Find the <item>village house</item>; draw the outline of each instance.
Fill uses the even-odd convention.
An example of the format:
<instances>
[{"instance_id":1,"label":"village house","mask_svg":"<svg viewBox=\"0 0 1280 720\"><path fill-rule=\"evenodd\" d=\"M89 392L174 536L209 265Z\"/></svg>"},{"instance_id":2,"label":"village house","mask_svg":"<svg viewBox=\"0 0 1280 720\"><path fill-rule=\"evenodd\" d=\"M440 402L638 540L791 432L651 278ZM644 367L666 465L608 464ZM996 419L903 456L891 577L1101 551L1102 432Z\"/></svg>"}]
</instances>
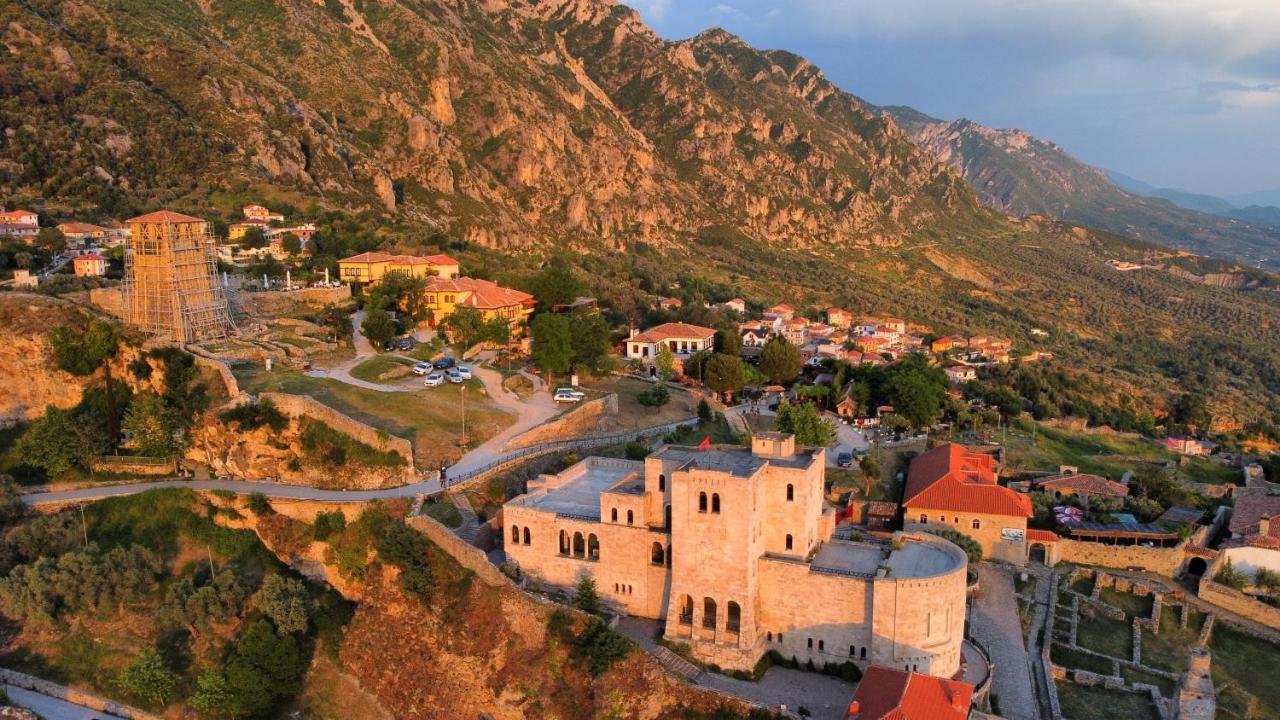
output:
<instances>
[{"instance_id":1,"label":"village house","mask_svg":"<svg viewBox=\"0 0 1280 720\"><path fill-rule=\"evenodd\" d=\"M1280 573L1280 496L1256 495L1245 495L1237 498L1228 526L1232 538L1222 543L1220 552L1230 560L1234 568L1252 576L1261 568Z\"/></svg>"},{"instance_id":2,"label":"village house","mask_svg":"<svg viewBox=\"0 0 1280 720\"><path fill-rule=\"evenodd\" d=\"M268 224L273 221L279 222L283 222L285 218L283 214L273 212L261 205L255 204L249 204L242 207L242 213L247 220L258 221L264 224Z\"/></svg>"},{"instance_id":3,"label":"village house","mask_svg":"<svg viewBox=\"0 0 1280 720\"><path fill-rule=\"evenodd\" d=\"M852 315L848 311L834 307L826 309L827 324L833 327L841 329L848 329L853 321Z\"/></svg>"},{"instance_id":4,"label":"village house","mask_svg":"<svg viewBox=\"0 0 1280 720\"><path fill-rule=\"evenodd\" d=\"M899 334L903 334L907 332L907 325L904 319L898 318L887 318L880 321L879 326L888 331Z\"/></svg>"},{"instance_id":5,"label":"village house","mask_svg":"<svg viewBox=\"0 0 1280 720\"><path fill-rule=\"evenodd\" d=\"M524 325L536 306L533 296L524 292L503 287L491 281L457 276L448 278L428 277L424 290L424 303L431 313L426 324L434 329L460 308L469 308L479 311L483 320L488 321L498 318L506 320L515 336Z\"/></svg>"},{"instance_id":6,"label":"village house","mask_svg":"<svg viewBox=\"0 0 1280 720\"><path fill-rule=\"evenodd\" d=\"M944 353L953 349L954 343L950 337L942 337L933 340L930 344L930 350L935 353Z\"/></svg>"},{"instance_id":7,"label":"village house","mask_svg":"<svg viewBox=\"0 0 1280 720\"><path fill-rule=\"evenodd\" d=\"M961 365L943 368L948 380L954 384L963 384L977 379L977 372L975 368L971 366Z\"/></svg>"},{"instance_id":8,"label":"village house","mask_svg":"<svg viewBox=\"0 0 1280 720\"><path fill-rule=\"evenodd\" d=\"M770 308L764 311L762 315L765 320L771 322L777 320L785 323L795 318L795 310L785 303L781 303Z\"/></svg>"},{"instance_id":9,"label":"village house","mask_svg":"<svg viewBox=\"0 0 1280 720\"><path fill-rule=\"evenodd\" d=\"M770 332L764 328L747 328L741 331L741 336L743 347L762 347L769 342Z\"/></svg>"},{"instance_id":10,"label":"village house","mask_svg":"<svg viewBox=\"0 0 1280 720\"><path fill-rule=\"evenodd\" d=\"M1023 565L1026 560L1026 520L1034 516L1030 498L998 484L993 456L971 451L958 444L946 443L915 457L910 463L902 502L905 526L910 529L925 529L933 527L948 527L970 537L982 547L985 558Z\"/></svg>"},{"instance_id":11,"label":"village house","mask_svg":"<svg viewBox=\"0 0 1280 720\"><path fill-rule=\"evenodd\" d=\"M679 309L684 305L683 301L675 297L664 297L659 300L658 307L663 310L671 311Z\"/></svg>"},{"instance_id":12,"label":"village house","mask_svg":"<svg viewBox=\"0 0 1280 720\"><path fill-rule=\"evenodd\" d=\"M35 224L22 223L0 220L0 238L9 237L20 240L29 245L33 243L40 230L39 226Z\"/></svg>"},{"instance_id":13,"label":"village house","mask_svg":"<svg viewBox=\"0 0 1280 720\"><path fill-rule=\"evenodd\" d=\"M848 707L844 720L965 720L969 719L974 687L964 682L879 666L870 666L865 672Z\"/></svg>"},{"instance_id":14,"label":"village house","mask_svg":"<svg viewBox=\"0 0 1280 720\"><path fill-rule=\"evenodd\" d=\"M418 256L394 255L383 252L367 252L339 260L339 277L344 282L363 284L374 284L387 274L393 272L401 272L411 276L424 278L435 277L446 279L457 278L460 272L459 262L445 255Z\"/></svg>"},{"instance_id":15,"label":"village house","mask_svg":"<svg viewBox=\"0 0 1280 720\"><path fill-rule=\"evenodd\" d=\"M15 209L10 211L0 212L0 224L20 225L33 226L38 228L38 214L32 211L21 209Z\"/></svg>"},{"instance_id":16,"label":"village house","mask_svg":"<svg viewBox=\"0 0 1280 720\"><path fill-rule=\"evenodd\" d=\"M38 287L39 282L38 277L32 274L30 270L24 269L14 269L12 279L13 287L22 289Z\"/></svg>"},{"instance_id":17,"label":"village house","mask_svg":"<svg viewBox=\"0 0 1280 720\"><path fill-rule=\"evenodd\" d=\"M747 306L745 300L741 298L734 298L714 306L722 309L732 311L741 314L745 314L747 311Z\"/></svg>"},{"instance_id":18,"label":"village house","mask_svg":"<svg viewBox=\"0 0 1280 720\"><path fill-rule=\"evenodd\" d=\"M785 322L781 334L789 343L798 347L802 345L806 342L808 333L809 321L803 318L794 318Z\"/></svg>"},{"instance_id":19,"label":"village house","mask_svg":"<svg viewBox=\"0 0 1280 720\"><path fill-rule=\"evenodd\" d=\"M611 609L661 621L666 639L689 645L694 658L732 670L749 670L769 650L820 666L850 662L864 668L874 663L947 678L959 670L965 617L966 557L956 546L929 534L899 533L892 544L834 540L835 512L823 500L825 449L795 447L794 436L760 432L750 446L661 447L642 462L590 457L555 475L544 475L529 483L528 493L505 503L503 516L506 555L534 585L570 591L583 575L590 575Z\"/></svg>"},{"instance_id":20,"label":"village house","mask_svg":"<svg viewBox=\"0 0 1280 720\"><path fill-rule=\"evenodd\" d=\"M73 261L73 268L75 276L88 277L97 277L105 274L108 266L108 259L101 255L94 253L76 256Z\"/></svg>"},{"instance_id":21,"label":"village house","mask_svg":"<svg viewBox=\"0 0 1280 720\"><path fill-rule=\"evenodd\" d=\"M1172 435L1165 439L1164 444L1166 449L1179 454L1189 456L1208 456L1217 448L1216 444L1206 440L1200 440L1184 435Z\"/></svg>"},{"instance_id":22,"label":"village house","mask_svg":"<svg viewBox=\"0 0 1280 720\"><path fill-rule=\"evenodd\" d=\"M1059 475L1036 479L1032 481L1033 488L1056 499L1061 499L1076 496L1090 499L1103 497L1116 498L1126 498L1130 492L1127 486L1100 476L1091 474L1064 473Z\"/></svg>"},{"instance_id":23,"label":"village house","mask_svg":"<svg viewBox=\"0 0 1280 720\"><path fill-rule=\"evenodd\" d=\"M105 243L110 233L107 228L87 223L75 222L60 223L57 228L62 232L69 245L84 247Z\"/></svg>"},{"instance_id":24,"label":"village house","mask_svg":"<svg viewBox=\"0 0 1280 720\"><path fill-rule=\"evenodd\" d=\"M656 368L652 364L663 346L667 347L678 361L687 359L695 353L714 348L715 329L684 323L664 323L638 333L633 327L631 336L625 342L627 359L650 363L649 370L651 375L656 374Z\"/></svg>"}]
</instances>

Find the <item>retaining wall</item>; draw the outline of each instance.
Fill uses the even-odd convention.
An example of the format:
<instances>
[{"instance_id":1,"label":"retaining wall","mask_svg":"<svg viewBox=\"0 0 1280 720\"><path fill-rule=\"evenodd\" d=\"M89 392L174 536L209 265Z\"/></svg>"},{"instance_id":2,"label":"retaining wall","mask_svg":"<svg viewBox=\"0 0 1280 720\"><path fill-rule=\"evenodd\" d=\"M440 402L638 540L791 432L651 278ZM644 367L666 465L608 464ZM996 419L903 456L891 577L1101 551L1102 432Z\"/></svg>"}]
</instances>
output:
<instances>
[{"instance_id":1,"label":"retaining wall","mask_svg":"<svg viewBox=\"0 0 1280 720\"><path fill-rule=\"evenodd\" d=\"M7 669L0 669L0 683L10 685L69 702L100 712L114 715L131 720L161 720L158 716L137 709L87 692L53 683L34 676Z\"/></svg>"},{"instance_id":2,"label":"retaining wall","mask_svg":"<svg viewBox=\"0 0 1280 720\"><path fill-rule=\"evenodd\" d=\"M225 389L229 398L233 399L239 397L241 392L236 379L225 361L207 356L190 345L188 349L194 358L197 365L202 367L211 369L221 377Z\"/></svg>"},{"instance_id":3,"label":"retaining wall","mask_svg":"<svg viewBox=\"0 0 1280 720\"><path fill-rule=\"evenodd\" d=\"M414 471L413 461L414 457L412 444L409 440L391 435L352 418L308 396L269 392L259 394L259 399L270 399L281 411L293 416L304 416L314 419L377 449L398 452L406 461L406 475L412 475Z\"/></svg>"},{"instance_id":4,"label":"retaining wall","mask_svg":"<svg viewBox=\"0 0 1280 720\"><path fill-rule=\"evenodd\" d=\"M1198 594L1200 599L1271 628L1280 628L1280 609L1266 604L1254 599L1243 593L1205 577L1200 580Z\"/></svg>"},{"instance_id":5,"label":"retaining wall","mask_svg":"<svg viewBox=\"0 0 1280 720\"><path fill-rule=\"evenodd\" d=\"M463 566L472 571L487 585L493 586L508 585L514 589L519 589L518 585L491 563L484 552L466 542L442 524L427 516L414 516L406 519L407 524L425 535Z\"/></svg>"},{"instance_id":6,"label":"retaining wall","mask_svg":"<svg viewBox=\"0 0 1280 720\"><path fill-rule=\"evenodd\" d=\"M87 301L89 305L103 313L120 319L123 314L123 295L120 287L112 287L110 288L95 288L88 291Z\"/></svg>"},{"instance_id":7,"label":"retaining wall","mask_svg":"<svg viewBox=\"0 0 1280 720\"><path fill-rule=\"evenodd\" d=\"M343 304L351 299L351 291L349 286L343 285L335 288L308 288L290 291L239 291L238 296L240 306L246 313L257 316L273 316L287 314L294 311L298 305L310 305L318 308L330 304Z\"/></svg>"},{"instance_id":8,"label":"retaining wall","mask_svg":"<svg viewBox=\"0 0 1280 720\"><path fill-rule=\"evenodd\" d=\"M547 442L571 439L577 436L600 431L603 419L618 414L618 400L616 394L610 394L600 398L585 402L555 419L531 429L509 441L506 449L522 448Z\"/></svg>"},{"instance_id":9,"label":"retaining wall","mask_svg":"<svg viewBox=\"0 0 1280 720\"><path fill-rule=\"evenodd\" d=\"M1064 538L1058 542L1060 562L1125 569L1136 568L1172 578L1183 562L1185 542L1171 548L1150 548L1139 546L1110 545L1103 543L1072 540Z\"/></svg>"}]
</instances>

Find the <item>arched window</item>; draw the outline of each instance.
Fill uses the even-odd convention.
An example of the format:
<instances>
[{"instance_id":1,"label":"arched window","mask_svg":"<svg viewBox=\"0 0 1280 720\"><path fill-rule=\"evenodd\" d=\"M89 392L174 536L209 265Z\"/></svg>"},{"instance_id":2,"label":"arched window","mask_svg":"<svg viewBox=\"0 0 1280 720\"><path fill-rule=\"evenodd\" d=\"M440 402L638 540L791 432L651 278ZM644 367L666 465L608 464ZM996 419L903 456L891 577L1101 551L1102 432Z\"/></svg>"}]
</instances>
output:
<instances>
[{"instance_id":1,"label":"arched window","mask_svg":"<svg viewBox=\"0 0 1280 720\"><path fill-rule=\"evenodd\" d=\"M821 638L818 642L818 649L821 653L825 651L824 642Z\"/></svg>"},{"instance_id":2,"label":"arched window","mask_svg":"<svg viewBox=\"0 0 1280 720\"><path fill-rule=\"evenodd\" d=\"M531 534L530 529L526 526L523 530L523 544L527 545L531 544Z\"/></svg>"},{"instance_id":3,"label":"arched window","mask_svg":"<svg viewBox=\"0 0 1280 720\"><path fill-rule=\"evenodd\" d=\"M588 559L598 561L600 556L600 548L597 536L593 533L588 536L587 545L587 553Z\"/></svg>"},{"instance_id":4,"label":"arched window","mask_svg":"<svg viewBox=\"0 0 1280 720\"><path fill-rule=\"evenodd\" d=\"M786 500L790 502L794 500L794 487L792 484L788 484L786 488Z\"/></svg>"},{"instance_id":5,"label":"arched window","mask_svg":"<svg viewBox=\"0 0 1280 720\"><path fill-rule=\"evenodd\" d=\"M707 496L705 492L699 492L699 513L706 513L708 508Z\"/></svg>"},{"instance_id":6,"label":"arched window","mask_svg":"<svg viewBox=\"0 0 1280 720\"><path fill-rule=\"evenodd\" d=\"M618 512L616 507L611 510L611 522L616 523L618 520Z\"/></svg>"},{"instance_id":7,"label":"arched window","mask_svg":"<svg viewBox=\"0 0 1280 720\"><path fill-rule=\"evenodd\" d=\"M561 555L569 555L571 551L570 538L568 532L565 530L561 530L559 536L559 551Z\"/></svg>"},{"instance_id":8,"label":"arched window","mask_svg":"<svg viewBox=\"0 0 1280 720\"><path fill-rule=\"evenodd\" d=\"M710 629L715 629L717 626L717 604L712 598L706 597L704 599L703 628Z\"/></svg>"},{"instance_id":9,"label":"arched window","mask_svg":"<svg viewBox=\"0 0 1280 720\"><path fill-rule=\"evenodd\" d=\"M618 583L614 583L614 588L615 594L621 593L620 592L620 586Z\"/></svg>"},{"instance_id":10,"label":"arched window","mask_svg":"<svg viewBox=\"0 0 1280 720\"><path fill-rule=\"evenodd\" d=\"M859 659L865 660L867 653L867 647L861 647L859 654Z\"/></svg>"},{"instance_id":11,"label":"arched window","mask_svg":"<svg viewBox=\"0 0 1280 720\"><path fill-rule=\"evenodd\" d=\"M718 493L712 495L712 502L711 509L712 513L719 514L720 512L720 499Z\"/></svg>"},{"instance_id":12,"label":"arched window","mask_svg":"<svg viewBox=\"0 0 1280 720\"><path fill-rule=\"evenodd\" d=\"M671 567L672 561L672 557L671 548L669 544L666 547L666 565L668 568Z\"/></svg>"},{"instance_id":13,"label":"arched window","mask_svg":"<svg viewBox=\"0 0 1280 720\"><path fill-rule=\"evenodd\" d=\"M632 510L627 510L627 524L632 526L634 517Z\"/></svg>"},{"instance_id":14,"label":"arched window","mask_svg":"<svg viewBox=\"0 0 1280 720\"><path fill-rule=\"evenodd\" d=\"M662 544L658 542L653 542L651 548L651 564L659 566L664 565L665 561L665 552Z\"/></svg>"},{"instance_id":15,"label":"arched window","mask_svg":"<svg viewBox=\"0 0 1280 720\"><path fill-rule=\"evenodd\" d=\"M854 658L856 654L856 648L854 645L850 645L849 648L849 654L850 658Z\"/></svg>"},{"instance_id":16,"label":"arched window","mask_svg":"<svg viewBox=\"0 0 1280 720\"><path fill-rule=\"evenodd\" d=\"M768 632L767 633L767 641L771 643L773 640L773 635L771 631L770 631Z\"/></svg>"},{"instance_id":17,"label":"arched window","mask_svg":"<svg viewBox=\"0 0 1280 720\"><path fill-rule=\"evenodd\" d=\"M736 632L740 631L741 613L740 606L734 601L727 602L727 609L726 630L729 632Z\"/></svg>"},{"instance_id":18,"label":"arched window","mask_svg":"<svg viewBox=\"0 0 1280 720\"><path fill-rule=\"evenodd\" d=\"M972 520L971 525L972 529L980 529L980 520L976 518Z\"/></svg>"},{"instance_id":19,"label":"arched window","mask_svg":"<svg viewBox=\"0 0 1280 720\"><path fill-rule=\"evenodd\" d=\"M793 549L793 538L791 534L787 534L785 538L785 549L789 551Z\"/></svg>"},{"instance_id":20,"label":"arched window","mask_svg":"<svg viewBox=\"0 0 1280 720\"><path fill-rule=\"evenodd\" d=\"M680 601L679 606L678 623L684 625L691 625L693 614L693 601L691 597L687 595L682 595Z\"/></svg>"},{"instance_id":21,"label":"arched window","mask_svg":"<svg viewBox=\"0 0 1280 720\"><path fill-rule=\"evenodd\" d=\"M668 503L664 508L664 529L670 531L672 524L672 516L671 507Z\"/></svg>"},{"instance_id":22,"label":"arched window","mask_svg":"<svg viewBox=\"0 0 1280 720\"><path fill-rule=\"evenodd\" d=\"M513 525L511 531L511 542L514 544L518 544L520 540L520 532L519 527Z\"/></svg>"},{"instance_id":23,"label":"arched window","mask_svg":"<svg viewBox=\"0 0 1280 720\"><path fill-rule=\"evenodd\" d=\"M585 540L581 532L575 532L573 536L573 555L576 557L581 558L585 556Z\"/></svg>"},{"instance_id":24,"label":"arched window","mask_svg":"<svg viewBox=\"0 0 1280 720\"><path fill-rule=\"evenodd\" d=\"M666 481L665 474L660 474L658 480L658 488L660 492L665 492Z\"/></svg>"},{"instance_id":25,"label":"arched window","mask_svg":"<svg viewBox=\"0 0 1280 720\"><path fill-rule=\"evenodd\" d=\"M812 639L811 637L807 639L807 648L812 650L813 646L813 637Z\"/></svg>"},{"instance_id":26,"label":"arched window","mask_svg":"<svg viewBox=\"0 0 1280 720\"><path fill-rule=\"evenodd\" d=\"M921 514L919 517L919 523L922 524L927 524L928 522L928 518L927 514Z\"/></svg>"}]
</instances>

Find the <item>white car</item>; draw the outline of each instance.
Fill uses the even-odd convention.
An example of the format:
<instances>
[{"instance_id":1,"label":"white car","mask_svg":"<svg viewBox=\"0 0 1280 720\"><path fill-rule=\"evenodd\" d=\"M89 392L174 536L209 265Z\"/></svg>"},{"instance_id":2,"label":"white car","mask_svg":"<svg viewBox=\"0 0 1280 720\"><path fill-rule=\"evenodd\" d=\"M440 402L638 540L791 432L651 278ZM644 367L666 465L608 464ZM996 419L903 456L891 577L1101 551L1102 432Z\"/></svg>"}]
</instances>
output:
<instances>
[{"instance_id":1,"label":"white car","mask_svg":"<svg viewBox=\"0 0 1280 720\"><path fill-rule=\"evenodd\" d=\"M418 362L413 365L412 372L416 375L423 376L427 374L431 371L432 367L431 363L425 362Z\"/></svg>"},{"instance_id":2,"label":"white car","mask_svg":"<svg viewBox=\"0 0 1280 720\"><path fill-rule=\"evenodd\" d=\"M464 380L470 380L473 376L472 371L470 367L462 365L459 365L455 370L462 378Z\"/></svg>"},{"instance_id":3,"label":"white car","mask_svg":"<svg viewBox=\"0 0 1280 720\"><path fill-rule=\"evenodd\" d=\"M429 387L437 387L443 384L445 380L443 373L437 372L432 372L426 376L424 380L424 386Z\"/></svg>"},{"instance_id":4,"label":"white car","mask_svg":"<svg viewBox=\"0 0 1280 720\"><path fill-rule=\"evenodd\" d=\"M575 403L583 401L587 395L571 388L558 388L553 396L553 400L558 403Z\"/></svg>"},{"instance_id":5,"label":"white car","mask_svg":"<svg viewBox=\"0 0 1280 720\"><path fill-rule=\"evenodd\" d=\"M457 369L452 369L447 372L447 378L450 383L462 383L466 380Z\"/></svg>"}]
</instances>

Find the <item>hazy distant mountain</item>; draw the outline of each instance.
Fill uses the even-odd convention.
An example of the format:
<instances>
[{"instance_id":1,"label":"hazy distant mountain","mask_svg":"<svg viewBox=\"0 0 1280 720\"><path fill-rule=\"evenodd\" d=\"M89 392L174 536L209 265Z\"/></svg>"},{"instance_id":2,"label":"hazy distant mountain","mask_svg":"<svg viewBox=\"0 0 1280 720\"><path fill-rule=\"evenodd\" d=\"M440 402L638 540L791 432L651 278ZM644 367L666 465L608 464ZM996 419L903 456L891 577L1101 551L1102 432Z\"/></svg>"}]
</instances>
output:
<instances>
[{"instance_id":1,"label":"hazy distant mountain","mask_svg":"<svg viewBox=\"0 0 1280 720\"><path fill-rule=\"evenodd\" d=\"M1017 216L1045 214L1172 247L1248 263L1280 267L1280 228L1259 225L1180 206L1182 202L1229 212L1231 204L1216 198L1162 190L1130 179L1121 179L1135 190L1123 190L1107 172L1077 160L1055 143L1017 129L993 129L963 118L952 121L939 120L906 106L881 107L925 150L960 171L986 205ZM1145 192L1163 193L1171 197L1146 197Z\"/></svg>"},{"instance_id":2,"label":"hazy distant mountain","mask_svg":"<svg viewBox=\"0 0 1280 720\"><path fill-rule=\"evenodd\" d=\"M1274 188L1274 189L1236 195L1228 196L1224 198L1238 207L1256 206L1265 206L1280 207L1280 188Z\"/></svg>"},{"instance_id":3,"label":"hazy distant mountain","mask_svg":"<svg viewBox=\"0 0 1280 720\"><path fill-rule=\"evenodd\" d=\"M1233 209L1223 215L1245 221L1250 223L1275 227L1280 227L1280 207L1252 205L1246 207Z\"/></svg>"},{"instance_id":4,"label":"hazy distant mountain","mask_svg":"<svg viewBox=\"0 0 1280 720\"><path fill-rule=\"evenodd\" d=\"M1104 170L1108 178L1118 187L1134 194L1165 199L1180 207L1201 212L1223 215L1229 215L1237 206L1220 197L1204 194L1194 193L1176 189L1156 187L1127 175L1109 170Z\"/></svg>"}]
</instances>

